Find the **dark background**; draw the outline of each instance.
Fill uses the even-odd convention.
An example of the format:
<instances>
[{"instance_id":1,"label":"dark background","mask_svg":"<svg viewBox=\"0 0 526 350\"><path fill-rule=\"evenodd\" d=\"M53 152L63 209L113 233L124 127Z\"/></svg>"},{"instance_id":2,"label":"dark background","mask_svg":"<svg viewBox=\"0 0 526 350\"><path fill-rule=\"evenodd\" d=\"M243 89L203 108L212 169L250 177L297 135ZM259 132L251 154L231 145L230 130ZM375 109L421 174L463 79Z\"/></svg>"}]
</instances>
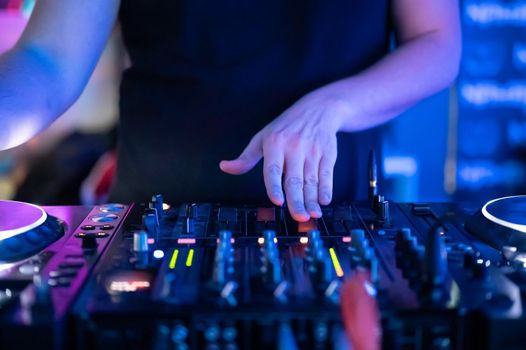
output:
<instances>
[{"instance_id":1,"label":"dark background","mask_svg":"<svg viewBox=\"0 0 526 350\"><path fill-rule=\"evenodd\" d=\"M461 4L463 28L463 56L459 78L451 88L423 101L387 125L382 147L384 158L381 163L385 180L382 189L390 198L400 201L438 201L449 200L482 202L494 197L524 193L526 168L526 1L464 0ZM87 115L78 119L77 124L69 123L65 131L59 134L51 132L28 144L0 154L0 197L20 199L45 204L72 204L87 201L79 195L79 188L100 156L114 145L113 124L96 131L79 130L78 123L91 118L96 119L102 104L89 86L86 93L89 98L81 104L81 110L73 108L71 113ZM13 43L17 34L13 27L13 17L28 17L35 0L0 0L0 51ZM97 91L102 86L117 86L119 77L112 72L122 70L125 64L122 59L102 62L98 79L94 79ZM113 52L118 44L112 42L107 49ZM42 164L50 164L49 171L42 171ZM68 171L60 170L67 165Z\"/></svg>"}]
</instances>

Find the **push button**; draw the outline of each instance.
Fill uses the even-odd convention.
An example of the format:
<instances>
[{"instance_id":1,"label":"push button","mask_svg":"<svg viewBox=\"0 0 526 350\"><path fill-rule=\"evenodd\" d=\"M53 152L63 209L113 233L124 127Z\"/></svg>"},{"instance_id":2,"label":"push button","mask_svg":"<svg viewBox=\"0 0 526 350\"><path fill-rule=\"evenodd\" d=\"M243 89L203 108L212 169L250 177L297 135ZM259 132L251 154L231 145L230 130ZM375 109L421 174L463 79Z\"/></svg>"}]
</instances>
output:
<instances>
[{"instance_id":1,"label":"push button","mask_svg":"<svg viewBox=\"0 0 526 350\"><path fill-rule=\"evenodd\" d=\"M120 204L107 204L100 207L99 210L106 213L113 212L117 212L122 211L125 207L124 205Z\"/></svg>"},{"instance_id":2,"label":"push button","mask_svg":"<svg viewBox=\"0 0 526 350\"><path fill-rule=\"evenodd\" d=\"M119 216L114 214L107 214L105 215L95 215L90 218L93 222L101 223L112 222L117 220L118 218L119 220Z\"/></svg>"}]
</instances>

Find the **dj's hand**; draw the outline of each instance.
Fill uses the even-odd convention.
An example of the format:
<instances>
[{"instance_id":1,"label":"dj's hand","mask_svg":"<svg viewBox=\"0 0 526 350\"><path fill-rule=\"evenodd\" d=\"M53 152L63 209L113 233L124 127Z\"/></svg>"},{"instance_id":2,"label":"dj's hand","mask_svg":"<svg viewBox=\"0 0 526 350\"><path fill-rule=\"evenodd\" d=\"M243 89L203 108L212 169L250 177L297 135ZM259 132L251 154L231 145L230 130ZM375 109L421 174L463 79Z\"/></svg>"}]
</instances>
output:
<instances>
[{"instance_id":1,"label":"dj's hand","mask_svg":"<svg viewBox=\"0 0 526 350\"><path fill-rule=\"evenodd\" d=\"M333 187L333 170L337 156L337 135L343 115L347 113L347 105L334 97L327 90L321 89L305 96L256 134L237 159L228 161L221 161L220 166L221 170L229 174L238 175L248 172L264 157L264 163L263 172L266 189L269 199L276 205L280 206L284 204L285 198L285 192L289 210L294 219L298 221L307 221L310 217L319 218L322 214L320 205L327 205L331 202Z\"/></svg>"}]
</instances>

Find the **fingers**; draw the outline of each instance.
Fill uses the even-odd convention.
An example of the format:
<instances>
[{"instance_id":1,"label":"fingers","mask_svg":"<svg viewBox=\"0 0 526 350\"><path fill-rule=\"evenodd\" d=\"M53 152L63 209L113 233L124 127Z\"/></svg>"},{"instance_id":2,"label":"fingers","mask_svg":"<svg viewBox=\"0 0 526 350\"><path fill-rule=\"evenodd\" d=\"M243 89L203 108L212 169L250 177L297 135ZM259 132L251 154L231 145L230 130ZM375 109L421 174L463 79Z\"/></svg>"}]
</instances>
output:
<instances>
[{"instance_id":1,"label":"fingers","mask_svg":"<svg viewBox=\"0 0 526 350\"><path fill-rule=\"evenodd\" d=\"M262 151L262 147L261 132L254 136L238 158L234 160L224 160L220 162L220 168L223 172L234 175L240 175L245 173L252 169L259 161L263 157Z\"/></svg>"},{"instance_id":2,"label":"fingers","mask_svg":"<svg viewBox=\"0 0 526 350\"><path fill-rule=\"evenodd\" d=\"M318 189L319 185L318 178L318 174L319 158L315 157L311 157L314 159L308 158L305 160L304 173L304 186L303 190L304 196L305 207L311 217L316 218L320 218L322 214L320 206L318 202Z\"/></svg>"},{"instance_id":3,"label":"fingers","mask_svg":"<svg viewBox=\"0 0 526 350\"><path fill-rule=\"evenodd\" d=\"M265 185L268 197L275 205L282 206L284 203L284 197L282 187L283 166L284 160L283 150L277 147L270 147L265 149L264 164L264 168L263 172Z\"/></svg>"},{"instance_id":4,"label":"fingers","mask_svg":"<svg viewBox=\"0 0 526 350\"><path fill-rule=\"evenodd\" d=\"M298 221L306 221L310 218L319 218L323 215L320 204L327 205L332 201L333 178L333 171L337 155L336 140L324 143L325 147L312 147L312 144L298 144L294 147L284 147L279 143L264 143L264 176L267 193L271 201L277 205L282 205L284 201L282 183L284 187L289 210L292 217Z\"/></svg>"},{"instance_id":5,"label":"fingers","mask_svg":"<svg viewBox=\"0 0 526 350\"><path fill-rule=\"evenodd\" d=\"M336 161L337 155L337 149L336 144L331 144L323 155L320 161L319 166L319 173L318 200L320 204L325 205L329 205L332 199L333 187L333 176L334 166Z\"/></svg>"},{"instance_id":6,"label":"fingers","mask_svg":"<svg viewBox=\"0 0 526 350\"><path fill-rule=\"evenodd\" d=\"M310 217L319 218L323 215L320 205L329 205L332 199L333 187L333 173L337 155L336 138L313 143L301 141L290 142L282 141L278 138L267 138L263 140L263 133L259 132L253 138L237 159L219 162L221 170L229 174L238 175L246 173L254 167L264 155L264 180L267 194L272 203L279 206L283 205L286 197L289 210L293 218L298 221L307 221Z\"/></svg>"},{"instance_id":7,"label":"fingers","mask_svg":"<svg viewBox=\"0 0 526 350\"><path fill-rule=\"evenodd\" d=\"M303 187L304 189L304 179L303 175L304 169L304 159L303 155L289 153L285 156L286 170L286 174L284 180L285 191L289 210L293 218L297 221L303 222L308 220L310 217L309 213L305 210Z\"/></svg>"}]
</instances>

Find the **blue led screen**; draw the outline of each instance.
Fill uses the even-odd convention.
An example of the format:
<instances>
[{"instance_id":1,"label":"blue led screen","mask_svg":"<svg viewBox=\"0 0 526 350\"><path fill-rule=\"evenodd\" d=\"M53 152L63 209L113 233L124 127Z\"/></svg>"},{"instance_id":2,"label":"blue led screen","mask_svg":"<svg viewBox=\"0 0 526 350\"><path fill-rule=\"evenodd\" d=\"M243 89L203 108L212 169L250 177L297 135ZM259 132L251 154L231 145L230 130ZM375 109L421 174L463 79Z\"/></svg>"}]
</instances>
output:
<instances>
[{"instance_id":1,"label":"blue led screen","mask_svg":"<svg viewBox=\"0 0 526 350\"><path fill-rule=\"evenodd\" d=\"M524 191L526 170L525 154L526 136L526 1L463 0L462 5L463 35L463 57L457 86L458 100L456 166L456 197L461 198L475 198L484 199Z\"/></svg>"}]
</instances>

